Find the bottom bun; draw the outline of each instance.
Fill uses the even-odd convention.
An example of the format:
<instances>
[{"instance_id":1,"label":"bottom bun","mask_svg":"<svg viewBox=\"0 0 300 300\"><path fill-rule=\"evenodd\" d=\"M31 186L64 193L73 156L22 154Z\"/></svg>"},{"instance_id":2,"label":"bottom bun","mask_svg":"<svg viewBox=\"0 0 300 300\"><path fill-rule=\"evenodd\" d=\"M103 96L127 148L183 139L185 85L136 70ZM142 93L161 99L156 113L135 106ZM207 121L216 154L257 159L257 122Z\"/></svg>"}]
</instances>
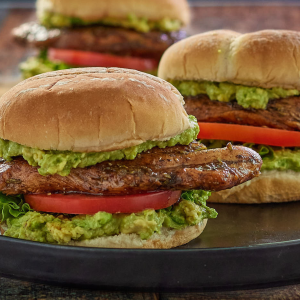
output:
<instances>
[{"instance_id":1,"label":"bottom bun","mask_svg":"<svg viewBox=\"0 0 300 300\"><path fill-rule=\"evenodd\" d=\"M206 202L223 203L229 203L252 204L268 203L277 202L275 203L294 201L300 200L300 172L295 172L290 170L286 171L263 171L260 176L231 189L213 193Z\"/></svg>"},{"instance_id":2,"label":"bottom bun","mask_svg":"<svg viewBox=\"0 0 300 300\"><path fill-rule=\"evenodd\" d=\"M89 240L77 241L72 241L66 244L68 245L75 246L91 247L108 248L130 248L167 249L179 246L185 244L199 236L203 231L207 223L207 218L198 224L194 226L189 226L184 229L180 230L176 230L174 229L170 230L164 227L162 229L160 234L156 233L152 235L149 239L143 240L136 234L121 234L113 236L101 237ZM0 224L0 231L2 235L7 229L6 224Z\"/></svg>"},{"instance_id":3,"label":"bottom bun","mask_svg":"<svg viewBox=\"0 0 300 300\"><path fill-rule=\"evenodd\" d=\"M120 234L115 236L101 237L90 240L77 241L73 241L67 244L69 245L76 246L92 247L109 248L130 248L167 249L179 246L185 244L199 236L205 228L208 219L204 219L202 222L197 225L193 226L186 227L185 229L179 230L174 229L170 230L164 227L162 229L160 234L156 233L152 235L149 239L143 240L136 234Z\"/></svg>"}]
</instances>

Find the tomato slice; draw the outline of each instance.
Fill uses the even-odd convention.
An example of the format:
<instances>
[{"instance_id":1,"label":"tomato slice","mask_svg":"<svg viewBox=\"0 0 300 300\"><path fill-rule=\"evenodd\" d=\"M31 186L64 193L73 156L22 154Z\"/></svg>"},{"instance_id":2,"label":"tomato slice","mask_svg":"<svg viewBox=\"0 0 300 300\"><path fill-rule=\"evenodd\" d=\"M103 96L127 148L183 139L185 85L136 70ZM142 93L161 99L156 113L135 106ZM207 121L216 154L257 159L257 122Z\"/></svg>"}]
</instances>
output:
<instances>
[{"instance_id":1,"label":"tomato slice","mask_svg":"<svg viewBox=\"0 0 300 300\"><path fill-rule=\"evenodd\" d=\"M300 132L269 128L250 126L233 124L211 123L207 123L199 122L200 130L198 137L198 139L208 139L223 140L243 142L251 143L268 145L273 146L292 147L296 147L300 146Z\"/></svg>"},{"instance_id":2,"label":"tomato slice","mask_svg":"<svg viewBox=\"0 0 300 300\"><path fill-rule=\"evenodd\" d=\"M49 195L45 194L29 194L25 195L25 200L31 207L33 209L37 211L73 214L94 214L100 211L104 211L110 213L133 213L142 211L146 209L160 209L168 207L172 205L178 201L182 191L163 191L161 192L156 192L128 195L106 196L100 196L76 194L70 194L66 195L60 194L53 194Z\"/></svg>"},{"instance_id":3,"label":"tomato slice","mask_svg":"<svg viewBox=\"0 0 300 300\"><path fill-rule=\"evenodd\" d=\"M141 71L148 71L155 70L158 66L158 60L154 59L123 56L120 56L93 52L74 50L62 49L48 48L48 59L55 61L60 61L70 65L76 66L89 67L116 67L134 69Z\"/></svg>"}]
</instances>

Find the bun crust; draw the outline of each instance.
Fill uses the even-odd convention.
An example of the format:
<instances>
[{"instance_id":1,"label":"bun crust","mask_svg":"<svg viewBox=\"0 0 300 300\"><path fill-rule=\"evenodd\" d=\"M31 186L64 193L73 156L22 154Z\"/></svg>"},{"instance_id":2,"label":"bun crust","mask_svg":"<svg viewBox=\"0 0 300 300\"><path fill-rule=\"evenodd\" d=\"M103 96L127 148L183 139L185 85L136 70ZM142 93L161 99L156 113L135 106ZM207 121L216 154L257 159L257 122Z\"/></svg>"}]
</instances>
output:
<instances>
[{"instance_id":1,"label":"bun crust","mask_svg":"<svg viewBox=\"0 0 300 300\"><path fill-rule=\"evenodd\" d=\"M147 240L141 240L137 234L121 234L116 236L106 237L102 237L90 240L74 242L69 243L68 245L90 247L113 248L136 248L159 249L167 249L177 247L185 244L194 239L200 235L204 229L207 223L207 219L205 219L197 225L188 227L182 230L169 230L163 227L161 234L155 233L152 237Z\"/></svg>"},{"instance_id":2,"label":"bun crust","mask_svg":"<svg viewBox=\"0 0 300 300\"><path fill-rule=\"evenodd\" d=\"M287 89L300 89L300 32L280 30L265 30L251 33L243 34L227 30L218 30L192 36L179 42L168 48L161 59L158 71L158 76L165 79L225 82L231 82L237 84L267 88L280 87Z\"/></svg>"},{"instance_id":3,"label":"bun crust","mask_svg":"<svg viewBox=\"0 0 300 300\"><path fill-rule=\"evenodd\" d=\"M0 137L29 147L50 150L69 150L77 152L90 152L109 151L126 148L140 144L148 140L166 140L182 132L191 126L183 106L183 99L179 92L170 84L156 77L133 70L114 68L80 68L46 73L28 79L15 86L0 98Z\"/></svg>"},{"instance_id":4,"label":"bun crust","mask_svg":"<svg viewBox=\"0 0 300 300\"><path fill-rule=\"evenodd\" d=\"M276 202L275 203L295 201L300 200L300 173L289 170L290 171L277 171L263 171L260 176L231 189L213 193L206 202L225 203L253 204L268 203Z\"/></svg>"},{"instance_id":5,"label":"bun crust","mask_svg":"<svg viewBox=\"0 0 300 300\"><path fill-rule=\"evenodd\" d=\"M147 18L148 20L155 21L165 18L180 20L184 26L189 23L190 17L188 4L186 0L150 0L152 1L144 0L115 0L111 1L107 0L88 0L84 1L84 6L82 0L37 0L37 12L39 17L42 16L46 12L51 12L61 14L65 16L76 17L85 20L98 20L105 17L121 18L122 19L126 18L131 14L141 18Z\"/></svg>"}]
</instances>

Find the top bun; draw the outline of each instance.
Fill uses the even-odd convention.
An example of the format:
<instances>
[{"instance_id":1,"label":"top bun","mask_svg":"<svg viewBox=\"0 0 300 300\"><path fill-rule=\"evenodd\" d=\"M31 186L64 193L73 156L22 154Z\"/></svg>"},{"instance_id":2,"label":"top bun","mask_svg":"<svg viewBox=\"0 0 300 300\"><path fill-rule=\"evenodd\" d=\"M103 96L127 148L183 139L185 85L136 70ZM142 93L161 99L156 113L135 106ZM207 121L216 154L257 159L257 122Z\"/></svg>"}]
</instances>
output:
<instances>
[{"instance_id":1,"label":"top bun","mask_svg":"<svg viewBox=\"0 0 300 300\"><path fill-rule=\"evenodd\" d=\"M158 72L158 76L165 79L224 82L230 82L250 86L255 86L264 88L281 87L287 89L300 89L300 33L295 31L275 30L266 30L245 34L241 34L233 31L225 30L218 30L192 36L181 41L168 48L161 59Z\"/></svg>"},{"instance_id":2,"label":"top bun","mask_svg":"<svg viewBox=\"0 0 300 300\"><path fill-rule=\"evenodd\" d=\"M189 22L190 17L188 4L186 0L105 0L85 0L84 2L81 0L37 0L37 12L40 17L46 12L50 12L72 17L76 17L88 21L98 20L106 17L119 18L123 19L128 17L128 15L133 14L140 18L146 18L151 21L157 21L166 18L175 19L181 21L184 26Z\"/></svg>"},{"instance_id":3,"label":"top bun","mask_svg":"<svg viewBox=\"0 0 300 300\"><path fill-rule=\"evenodd\" d=\"M183 99L179 92L170 84L156 77L138 71L115 68L80 68L46 73L33 77L21 82L6 93L0 99L0 138L31 147L47 150L69 150L77 152L88 152L109 151L131 147L149 140L166 140L182 132L191 126L186 112L183 107Z\"/></svg>"}]
</instances>

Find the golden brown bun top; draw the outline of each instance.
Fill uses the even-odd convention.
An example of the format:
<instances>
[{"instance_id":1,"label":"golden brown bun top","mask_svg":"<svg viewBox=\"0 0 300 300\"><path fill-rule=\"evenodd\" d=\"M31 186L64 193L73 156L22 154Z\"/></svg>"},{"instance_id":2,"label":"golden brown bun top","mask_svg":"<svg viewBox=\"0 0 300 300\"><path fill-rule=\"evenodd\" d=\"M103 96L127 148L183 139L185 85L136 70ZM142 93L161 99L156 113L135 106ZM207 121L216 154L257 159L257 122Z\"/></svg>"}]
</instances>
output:
<instances>
[{"instance_id":1,"label":"golden brown bun top","mask_svg":"<svg viewBox=\"0 0 300 300\"><path fill-rule=\"evenodd\" d=\"M252 86L257 86L265 88L278 87L289 89L291 88L300 89L300 32L280 30L265 30L252 33L242 34L233 31L225 30L218 30L192 36L179 42L168 48L161 59L158 72L158 76L164 79L228 82Z\"/></svg>"},{"instance_id":2,"label":"golden brown bun top","mask_svg":"<svg viewBox=\"0 0 300 300\"><path fill-rule=\"evenodd\" d=\"M110 151L130 147L144 142L148 140L166 140L182 132L191 126L183 106L183 99L179 92L170 84L156 77L134 70L114 68L80 68L46 73L28 79L15 86L0 98L0 138L35 148L43 149L68 150L81 152Z\"/></svg>"},{"instance_id":3,"label":"golden brown bun top","mask_svg":"<svg viewBox=\"0 0 300 300\"><path fill-rule=\"evenodd\" d=\"M123 19L128 17L128 15L133 14L140 18L146 18L152 21L160 20L164 18L176 19L181 21L183 25L188 25L190 18L189 9L187 0L100 0L84 0L86 1L78 0L37 0L37 11L39 16L42 16L44 12L51 12L60 14L65 16L76 17L85 20L98 20L105 17L119 18Z\"/></svg>"}]
</instances>

